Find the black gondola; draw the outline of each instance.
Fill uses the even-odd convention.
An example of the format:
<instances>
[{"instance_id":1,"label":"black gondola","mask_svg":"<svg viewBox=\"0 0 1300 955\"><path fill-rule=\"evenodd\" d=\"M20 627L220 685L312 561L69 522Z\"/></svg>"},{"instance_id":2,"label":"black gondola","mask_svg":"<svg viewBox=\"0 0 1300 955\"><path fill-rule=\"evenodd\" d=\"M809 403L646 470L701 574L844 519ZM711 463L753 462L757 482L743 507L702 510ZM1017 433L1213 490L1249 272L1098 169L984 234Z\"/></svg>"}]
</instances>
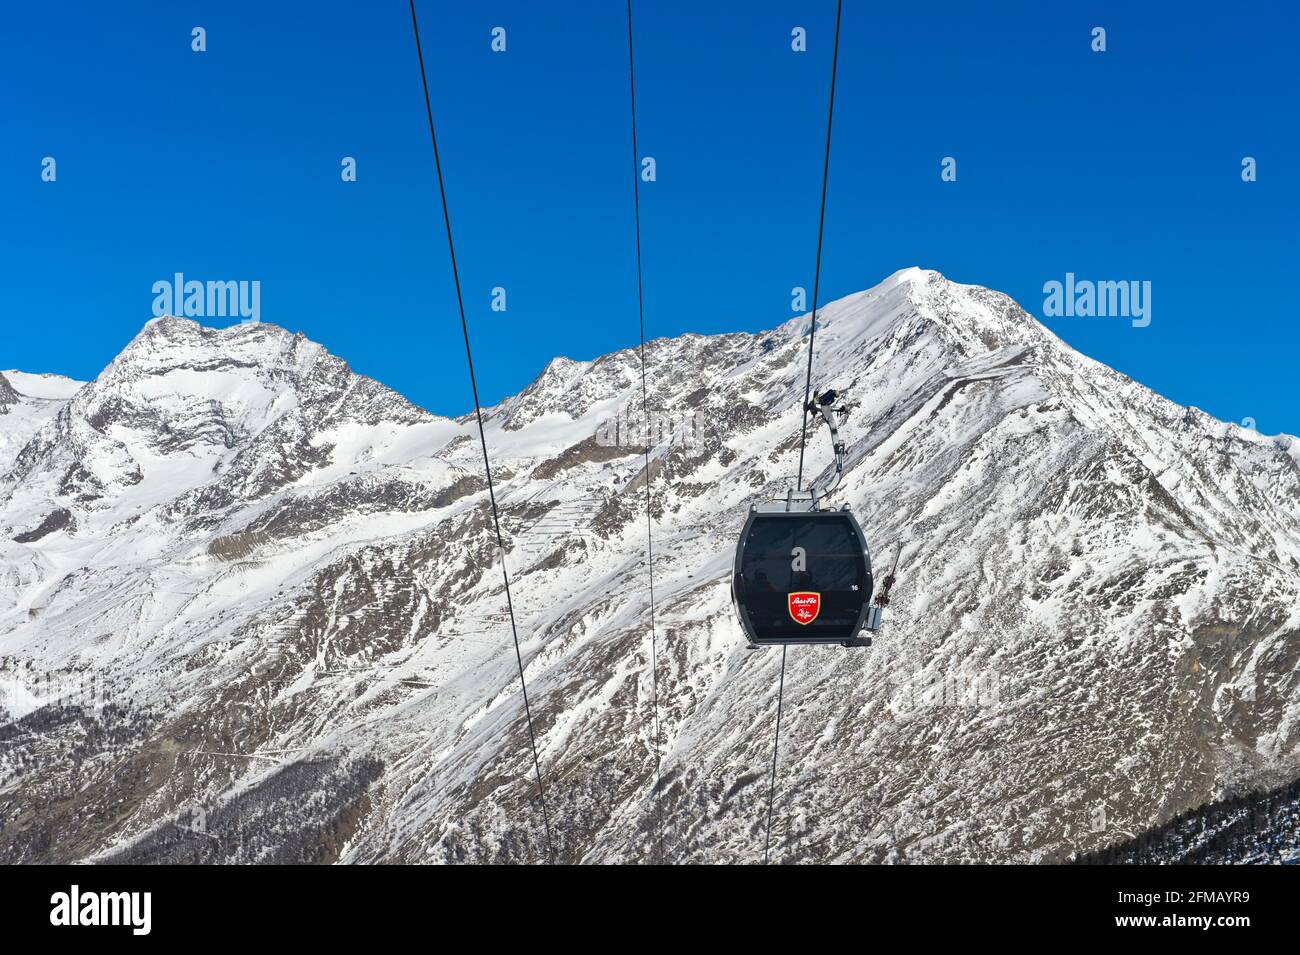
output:
<instances>
[{"instance_id":1,"label":"black gondola","mask_svg":"<svg viewBox=\"0 0 1300 955\"><path fill-rule=\"evenodd\" d=\"M868 549L856 519L848 510L799 512L751 510L736 553L732 594L740 621L751 645L794 644L832 644L865 645L859 635L867 624L873 583Z\"/></svg>"},{"instance_id":2,"label":"black gondola","mask_svg":"<svg viewBox=\"0 0 1300 955\"><path fill-rule=\"evenodd\" d=\"M752 507L738 542L733 572L732 595L738 618L751 647L790 644L839 644L845 646L869 646L872 640L863 634L881 627L884 606L871 606L873 583L869 551L862 529L847 507L838 510L824 509L825 497L837 486L844 470L844 447L836 426L849 412L839 403L843 396L830 390L809 402L808 410L829 427L835 452L835 470L826 486L788 492L784 500Z\"/></svg>"}]
</instances>

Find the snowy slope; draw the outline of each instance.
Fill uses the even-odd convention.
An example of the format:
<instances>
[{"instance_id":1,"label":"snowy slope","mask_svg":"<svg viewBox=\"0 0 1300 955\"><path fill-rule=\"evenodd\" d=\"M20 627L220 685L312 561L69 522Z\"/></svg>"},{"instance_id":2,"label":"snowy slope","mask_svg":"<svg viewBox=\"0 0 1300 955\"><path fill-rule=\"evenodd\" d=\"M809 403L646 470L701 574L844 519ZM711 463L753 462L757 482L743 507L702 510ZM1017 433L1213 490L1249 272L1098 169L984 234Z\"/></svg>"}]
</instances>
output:
<instances>
[{"instance_id":1,"label":"snowy slope","mask_svg":"<svg viewBox=\"0 0 1300 955\"><path fill-rule=\"evenodd\" d=\"M1150 865L1300 864L1300 780L1268 791L1236 793L1227 798L1195 808L1133 838L1080 857L1074 861L1081 864L1127 864Z\"/></svg>"},{"instance_id":2,"label":"snowy slope","mask_svg":"<svg viewBox=\"0 0 1300 955\"><path fill-rule=\"evenodd\" d=\"M0 472L7 470L19 452L41 427L60 410L63 405L84 383L55 375L31 375L15 371L0 372Z\"/></svg>"},{"instance_id":3,"label":"snowy slope","mask_svg":"<svg viewBox=\"0 0 1300 955\"><path fill-rule=\"evenodd\" d=\"M213 330L171 318L153 321L98 379L69 397L0 474L0 676L47 694L96 678L111 706L12 724L0 753L0 843L9 859L160 858L162 836L203 803L225 826L201 851L223 859L281 858L315 826L329 832L327 861L537 861L545 850L505 600L473 424L428 415L303 339L265 324ZM818 322L816 383L850 391L849 470L837 496L857 512L880 563L904 552L893 620L870 651L796 647L789 656L773 851L781 860L1060 860L1161 822L1243 780L1263 783L1297 776L1300 649L1300 467L1295 438L1266 438L1174 404L1069 348L1003 295L911 268L824 308ZM685 336L646 345L655 419L692 423L688 441L654 447L651 477L663 780L656 814L642 447L610 445L608 422L638 416L641 371L636 349L583 362L556 358L529 388L486 413L489 441L550 814L562 859L694 861L751 861L760 850L779 654L747 651L732 618L727 581L735 538L750 503L780 494L797 469L808 316L761 335ZM271 824L287 796L310 807L290 833ZM809 467L827 467L830 449L816 436ZM53 818L35 808L68 791Z\"/></svg>"}]
</instances>

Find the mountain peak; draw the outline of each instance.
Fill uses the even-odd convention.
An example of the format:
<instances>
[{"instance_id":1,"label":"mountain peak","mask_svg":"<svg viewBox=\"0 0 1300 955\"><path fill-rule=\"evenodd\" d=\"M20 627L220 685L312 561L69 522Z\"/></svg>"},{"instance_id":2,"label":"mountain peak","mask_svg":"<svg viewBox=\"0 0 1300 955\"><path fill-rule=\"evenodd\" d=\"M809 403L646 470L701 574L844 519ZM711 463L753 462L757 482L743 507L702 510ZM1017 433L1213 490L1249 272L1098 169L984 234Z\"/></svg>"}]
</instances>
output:
<instances>
[{"instance_id":1,"label":"mountain peak","mask_svg":"<svg viewBox=\"0 0 1300 955\"><path fill-rule=\"evenodd\" d=\"M346 363L330 354L324 347L278 326L266 323L239 323L224 327L210 327L188 318L166 315L151 319L100 374L86 396L89 401L95 394L114 392L125 387L142 388L144 392L193 395L198 398L220 398L231 389L244 390L254 379L271 391L281 392L287 383L311 377L315 368L338 379L353 374ZM168 387L160 388L164 378Z\"/></svg>"},{"instance_id":2,"label":"mountain peak","mask_svg":"<svg viewBox=\"0 0 1300 955\"><path fill-rule=\"evenodd\" d=\"M7 477L12 487L24 486L24 496L61 507L106 512L109 520L206 488L194 507L211 507L225 495L250 501L306 478L331 480L332 448L345 439L351 452L376 454L387 437L375 428L431 425L437 420L381 384L358 374L320 345L277 326L257 322L213 329L186 318L167 315L150 320L94 381L77 391L39 431L25 440Z\"/></svg>"},{"instance_id":3,"label":"mountain peak","mask_svg":"<svg viewBox=\"0 0 1300 955\"><path fill-rule=\"evenodd\" d=\"M945 277L937 271L917 266L910 266L898 270L881 281L875 288L880 289L886 289L903 283L916 284L927 284L936 280L948 281Z\"/></svg>"},{"instance_id":4,"label":"mountain peak","mask_svg":"<svg viewBox=\"0 0 1300 955\"><path fill-rule=\"evenodd\" d=\"M169 343L201 342L210 345L257 341L261 342L290 340L303 337L274 324L258 322L241 322L225 326L207 326L191 318L166 314L149 319L123 351L129 351L138 343Z\"/></svg>"},{"instance_id":5,"label":"mountain peak","mask_svg":"<svg viewBox=\"0 0 1300 955\"><path fill-rule=\"evenodd\" d=\"M1005 294L979 286L956 283L935 270L914 266L900 269L869 288L818 306L818 356L826 355L826 349L847 353L893 338L903 341L932 332L962 359L1016 345L1061 344L1055 336ZM809 315L805 313L785 323L780 330L787 338L800 339L808 335Z\"/></svg>"},{"instance_id":6,"label":"mountain peak","mask_svg":"<svg viewBox=\"0 0 1300 955\"><path fill-rule=\"evenodd\" d=\"M72 397L78 390L84 386L85 382L60 375L47 373L36 374L13 370L0 371L0 378L7 379L7 385L21 398L28 398L43 401L64 401Z\"/></svg>"}]
</instances>

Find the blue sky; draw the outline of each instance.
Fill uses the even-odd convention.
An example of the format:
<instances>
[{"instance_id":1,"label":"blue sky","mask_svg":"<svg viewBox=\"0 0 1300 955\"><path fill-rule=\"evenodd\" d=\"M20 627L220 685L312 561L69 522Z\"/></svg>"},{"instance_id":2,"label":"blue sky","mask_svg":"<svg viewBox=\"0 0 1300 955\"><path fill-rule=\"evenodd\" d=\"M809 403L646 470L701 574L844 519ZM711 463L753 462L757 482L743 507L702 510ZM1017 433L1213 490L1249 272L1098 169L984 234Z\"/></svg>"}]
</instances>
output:
<instances>
[{"instance_id":1,"label":"blue sky","mask_svg":"<svg viewBox=\"0 0 1300 955\"><path fill-rule=\"evenodd\" d=\"M1300 295L1296 285L1300 84L1292 55L1298 17L1289 4L1043 3L1039 2L880 4L845 2L822 282L825 301L861 289L910 264L1005 291L1041 317L1044 281L1078 277L1152 282L1152 325L1135 330L1126 319L1060 318L1048 322L1067 342L1176 400L1270 432L1300 433L1300 403L1294 398ZM152 284L181 270L190 278L260 280L262 318L301 332L435 412L463 413L470 401L406 3L226 3L6 5L0 35L0 243L5 261L0 366L93 377L151 316ZM585 359L636 342L624 5L614 2L417 3L484 400L518 391L557 353ZM639 139L659 171L642 193L648 335L766 329L790 317L790 287L811 286L834 2L636 1ZM790 52L791 27L808 29L808 53ZM1258 182L1241 182L1241 157L1257 158ZM357 158L358 181L340 181L341 157ZM492 27L507 28L507 53L490 51ZM1090 51L1092 27L1107 28L1107 53ZM191 27L206 28L208 52L191 52ZM942 157L957 158L957 182L940 181ZM57 159L57 182L40 181L42 157ZM489 309L493 286L507 289L507 312Z\"/></svg>"}]
</instances>

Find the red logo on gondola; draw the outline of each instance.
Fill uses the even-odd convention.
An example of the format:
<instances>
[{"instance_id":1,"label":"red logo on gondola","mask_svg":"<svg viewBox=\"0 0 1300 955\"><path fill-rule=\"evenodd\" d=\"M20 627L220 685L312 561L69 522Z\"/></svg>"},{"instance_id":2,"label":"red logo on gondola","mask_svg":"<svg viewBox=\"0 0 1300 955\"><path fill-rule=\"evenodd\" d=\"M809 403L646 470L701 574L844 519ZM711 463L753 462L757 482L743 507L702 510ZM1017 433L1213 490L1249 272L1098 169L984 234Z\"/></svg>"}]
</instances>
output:
<instances>
[{"instance_id":1,"label":"red logo on gondola","mask_svg":"<svg viewBox=\"0 0 1300 955\"><path fill-rule=\"evenodd\" d=\"M807 625L813 622L818 616L820 609L820 594L813 592L797 592L788 594L788 609L791 617L796 623Z\"/></svg>"}]
</instances>

